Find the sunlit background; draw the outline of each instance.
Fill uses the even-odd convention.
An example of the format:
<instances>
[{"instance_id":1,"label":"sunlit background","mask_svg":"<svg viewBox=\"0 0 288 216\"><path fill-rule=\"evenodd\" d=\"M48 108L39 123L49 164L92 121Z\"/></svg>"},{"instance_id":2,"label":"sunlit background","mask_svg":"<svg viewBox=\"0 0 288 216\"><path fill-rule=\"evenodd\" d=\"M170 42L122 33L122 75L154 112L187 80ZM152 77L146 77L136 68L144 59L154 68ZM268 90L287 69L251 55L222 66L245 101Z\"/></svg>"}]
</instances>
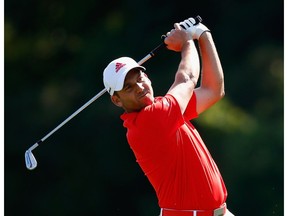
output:
<instances>
[{"instance_id":1,"label":"sunlit background","mask_svg":"<svg viewBox=\"0 0 288 216\"><path fill-rule=\"evenodd\" d=\"M201 15L204 24L210 28L224 69L226 94L225 98L193 122L198 129L220 169L226 184L229 194L227 202L229 209L237 216L249 215L280 216L284 214L284 166L283 162L284 154L283 124L284 100L283 84L284 78L284 12L283 1L241 0L214 1L210 0L181 2L144 0L140 1L125 0L111 1L42 0L38 1L29 0L23 1L10 0L5 2L4 29L4 43L5 91L4 112L5 168L4 172L5 188L5 215L56 216L92 215L103 216L157 216L159 212L156 196L147 179L138 166L125 138L125 130L119 117L122 111L111 103L108 93L101 97L33 151L39 163L35 170L27 171L24 161L24 152L76 110L104 88L102 81L102 73L107 64L115 58L122 56L129 56L139 61L161 42L161 35L173 28L173 23L181 21L191 16ZM144 64L153 83L155 95L164 95L172 83L180 58L179 53L164 50Z\"/></svg>"}]
</instances>

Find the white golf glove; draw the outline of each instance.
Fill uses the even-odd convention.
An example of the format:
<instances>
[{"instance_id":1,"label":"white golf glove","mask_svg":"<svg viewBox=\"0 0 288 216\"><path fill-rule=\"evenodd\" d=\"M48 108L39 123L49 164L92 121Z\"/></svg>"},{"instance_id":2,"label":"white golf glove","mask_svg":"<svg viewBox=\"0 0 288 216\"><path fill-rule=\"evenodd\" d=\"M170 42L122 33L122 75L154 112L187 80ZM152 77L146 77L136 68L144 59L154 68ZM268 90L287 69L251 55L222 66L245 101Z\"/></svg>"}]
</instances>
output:
<instances>
[{"instance_id":1,"label":"white golf glove","mask_svg":"<svg viewBox=\"0 0 288 216\"><path fill-rule=\"evenodd\" d=\"M194 40L197 39L198 41L203 32L210 31L207 27L200 22L197 24L195 23L197 23L194 18L189 18L185 20L184 21L179 23L182 28L183 28L188 32L189 32Z\"/></svg>"}]
</instances>

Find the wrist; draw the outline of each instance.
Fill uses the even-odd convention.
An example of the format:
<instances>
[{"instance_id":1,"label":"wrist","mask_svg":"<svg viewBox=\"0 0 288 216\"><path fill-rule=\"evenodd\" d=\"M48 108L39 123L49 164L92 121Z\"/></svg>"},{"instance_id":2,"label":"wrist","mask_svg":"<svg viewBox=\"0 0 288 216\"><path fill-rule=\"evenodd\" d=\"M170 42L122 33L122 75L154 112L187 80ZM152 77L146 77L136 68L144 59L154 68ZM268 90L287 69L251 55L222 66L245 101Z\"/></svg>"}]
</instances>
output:
<instances>
[{"instance_id":1,"label":"wrist","mask_svg":"<svg viewBox=\"0 0 288 216\"><path fill-rule=\"evenodd\" d=\"M182 47L181 52L185 52L186 51L194 48L195 46L194 40L192 39L190 39L186 41L182 44Z\"/></svg>"},{"instance_id":2,"label":"wrist","mask_svg":"<svg viewBox=\"0 0 288 216\"><path fill-rule=\"evenodd\" d=\"M194 39L199 40L202 34L203 34L207 32L211 32L210 31L206 26L201 23L197 24L195 27L195 31L193 35L192 34L193 38Z\"/></svg>"},{"instance_id":3,"label":"wrist","mask_svg":"<svg viewBox=\"0 0 288 216\"><path fill-rule=\"evenodd\" d=\"M193 39L190 39L184 42L182 47L185 47L188 46L186 47L193 46L195 45Z\"/></svg>"},{"instance_id":4,"label":"wrist","mask_svg":"<svg viewBox=\"0 0 288 216\"><path fill-rule=\"evenodd\" d=\"M206 31L202 32L202 33L199 38L198 40L200 41L205 40L209 40L209 39L211 36L211 32L209 31Z\"/></svg>"},{"instance_id":5,"label":"wrist","mask_svg":"<svg viewBox=\"0 0 288 216\"><path fill-rule=\"evenodd\" d=\"M193 40L199 40L200 37L204 32L209 31L210 31L207 27L200 22L195 22L197 21L193 18L191 18L184 20L185 21L179 23L182 28L188 33Z\"/></svg>"}]
</instances>

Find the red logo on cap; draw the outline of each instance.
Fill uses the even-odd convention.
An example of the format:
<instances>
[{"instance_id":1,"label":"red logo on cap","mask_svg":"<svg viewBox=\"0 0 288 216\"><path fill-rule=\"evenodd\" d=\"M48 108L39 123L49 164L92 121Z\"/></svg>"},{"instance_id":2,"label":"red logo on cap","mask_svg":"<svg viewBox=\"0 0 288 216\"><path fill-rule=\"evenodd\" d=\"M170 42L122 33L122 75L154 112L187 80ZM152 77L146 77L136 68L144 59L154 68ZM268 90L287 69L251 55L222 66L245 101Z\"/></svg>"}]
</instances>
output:
<instances>
[{"instance_id":1,"label":"red logo on cap","mask_svg":"<svg viewBox=\"0 0 288 216\"><path fill-rule=\"evenodd\" d=\"M120 63L116 63L115 70L116 73L124 66L127 64Z\"/></svg>"}]
</instances>

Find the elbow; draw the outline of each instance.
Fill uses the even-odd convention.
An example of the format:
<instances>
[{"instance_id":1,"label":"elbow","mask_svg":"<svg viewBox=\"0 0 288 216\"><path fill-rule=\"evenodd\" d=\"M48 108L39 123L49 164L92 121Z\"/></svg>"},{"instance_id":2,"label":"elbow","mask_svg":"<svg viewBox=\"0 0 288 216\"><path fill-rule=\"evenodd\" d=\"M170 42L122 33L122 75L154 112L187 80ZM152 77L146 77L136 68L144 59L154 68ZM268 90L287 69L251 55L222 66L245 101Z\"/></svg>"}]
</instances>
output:
<instances>
[{"instance_id":1,"label":"elbow","mask_svg":"<svg viewBox=\"0 0 288 216\"><path fill-rule=\"evenodd\" d=\"M225 92L224 87L220 92L220 96L219 94L220 98L221 99L225 96Z\"/></svg>"},{"instance_id":2,"label":"elbow","mask_svg":"<svg viewBox=\"0 0 288 216\"><path fill-rule=\"evenodd\" d=\"M225 95L225 91L224 88L220 88L218 91L214 91L214 95L213 98L214 96L214 101L217 102L221 100Z\"/></svg>"},{"instance_id":3,"label":"elbow","mask_svg":"<svg viewBox=\"0 0 288 216\"><path fill-rule=\"evenodd\" d=\"M217 93L218 95L219 100L223 98L225 95L225 93L224 80L222 79L218 86L218 90L214 91L219 93Z\"/></svg>"}]
</instances>

